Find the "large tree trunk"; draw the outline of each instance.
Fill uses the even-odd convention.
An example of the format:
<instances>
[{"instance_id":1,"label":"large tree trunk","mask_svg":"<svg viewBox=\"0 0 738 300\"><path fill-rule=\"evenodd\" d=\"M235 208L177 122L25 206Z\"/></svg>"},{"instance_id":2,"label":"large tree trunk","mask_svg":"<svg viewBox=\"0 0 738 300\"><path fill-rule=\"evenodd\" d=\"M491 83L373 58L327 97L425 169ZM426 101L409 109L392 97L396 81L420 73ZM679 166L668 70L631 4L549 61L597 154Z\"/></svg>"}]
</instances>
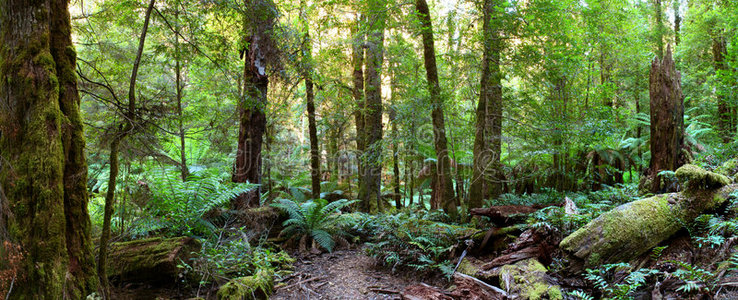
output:
<instances>
[{"instance_id":1,"label":"large tree trunk","mask_svg":"<svg viewBox=\"0 0 738 300\"><path fill-rule=\"evenodd\" d=\"M500 53L503 49L500 34L500 19L495 13L500 4L497 0L485 0L483 9L484 15L483 25L484 41L481 81L480 86L480 96L476 113L476 127L473 154L473 174L469 194L469 208L476 208L482 206L484 198L488 196L495 197L501 193L501 184L495 168L499 165L501 149L502 93L500 65Z\"/></svg>"},{"instance_id":2,"label":"large tree trunk","mask_svg":"<svg viewBox=\"0 0 738 300\"><path fill-rule=\"evenodd\" d=\"M85 161L83 128L79 110L79 98L75 73L76 57L71 39L71 28L67 2L63 0L36 1L32 3L12 0L0 3L0 26L5 34L0 36L0 107L0 152L3 158L0 167L0 210L0 234L6 234L10 242L19 245L24 254L20 271L10 298L51 299L64 295L74 299L82 298L94 291L97 285L90 233L90 224L87 208L87 166Z\"/></svg>"},{"instance_id":3,"label":"large tree trunk","mask_svg":"<svg viewBox=\"0 0 738 300\"><path fill-rule=\"evenodd\" d=\"M266 116L264 111L267 101L268 78L263 67L265 63L260 48L261 37L257 35L251 35L247 44L251 46L244 50L244 70L243 75L244 79L243 96L239 103L240 125L239 129L238 148L232 179L233 182L242 183L248 182L254 184L261 184L261 154L263 138L266 127ZM239 210L259 205L261 189L257 188L239 196L232 202L232 207Z\"/></svg>"},{"instance_id":4,"label":"large tree trunk","mask_svg":"<svg viewBox=\"0 0 738 300\"><path fill-rule=\"evenodd\" d=\"M655 193L660 190L660 181L658 173L665 170L674 171L680 166L679 158L683 142L684 125L683 118L684 109L681 88L681 75L675 68L675 64L672 58L671 47L669 47L662 61L656 57L652 63L650 74L650 100L651 124L650 128L651 136L650 144L651 150L650 170L652 179L651 191Z\"/></svg>"},{"instance_id":5,"label":"large tree trunk","mask_svg":"<svg viewBox=\"0 0 738 300\"><path fill-rule=\"evenodd\" d=\"M431 114L434 132L434 144L437 156L437 164L436 181L434 187L434 194L437 198L434 200L441 205L445 212L454 216L457 212L451 174L451 166L448 154L443 107L443 101L437 71L432 24L429 9L425 0L416 0L416 7L421 24L421 31L423 43L424 61L432 108Z\"/></svg>"},{"instance_id":6,"label":"large tree trunk","mask_svg":"<svg viewBox=\"0 0 738 300\"><path fill-rule=\"evenodd\" d=\"M365 161L365 179L366 193L362 200L366 208L370 208L372 201L376 202L378 212L382 210L381 191L382 153L381 143L383 131L382 125L381 70L383 59L384 32L386 19L386 0L369 0L368 4L369 14L366 59L365 96L366 97L364 118L365 138L365 148L363 160Z\"/></svg>"},{"instance_id":7,"label":"large tree trunk","mask_svg":"<svg viewBox=\"0 0 738 300\"><path fill-rule=\"evenodd\" d=\"M320 198L320 184L321 180L320 163L320 155L318 142L314 96L312 72L313 72L311 39L309 33L309 25L307 17L306 6L305 0L300 0L300 19L304 32L304 40L302 44L302 57L303 61L302 65L306 91L306 102L308 117L308 122L310 145L311 182L313 198L316 199Z\"/></svg>"},{"instance_id":8,"label":"large tree trunk","mask_svg":"<svg viewBox=\"0 0 738 300\"><path fill-rule=\"evenodd\" d=\"M692 165L686 165L675 172L681 180L689 179L690 185L687 190L681 193L663 194L639 200L622 205L600 216L564 239L560 244L561 249L573 257L573 268L590 267L604 264L630 260L644 253L670 237L686 224L688 224L704 211L717 208L724 203L731 193L738 189L738 185L727 185L730 181L727 177L702 170Z\"/></svg>"}]
</instances>

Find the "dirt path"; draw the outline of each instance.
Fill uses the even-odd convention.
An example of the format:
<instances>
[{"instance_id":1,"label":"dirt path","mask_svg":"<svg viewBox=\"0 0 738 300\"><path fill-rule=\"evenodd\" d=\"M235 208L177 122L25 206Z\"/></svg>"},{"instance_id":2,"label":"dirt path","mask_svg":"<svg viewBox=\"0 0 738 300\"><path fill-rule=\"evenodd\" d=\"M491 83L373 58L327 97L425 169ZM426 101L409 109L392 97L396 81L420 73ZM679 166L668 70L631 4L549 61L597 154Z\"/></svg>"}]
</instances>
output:
<instances>
[{"instance_id":1,"label":"dirt path","mask_svg":"<svg viewBox=\"0 0 738 300\"><path fill-rule=\"evenodd\" d=\"M278 287L271 299L400 299L399 294L407 285L419 282L420 278L411 278L416 274L391 274L386 270L376 266L373 259L367 256L359 249L341 250L330 253L309 256L298 260L295 267L295 273L282 282L282 286Z\"/></svg>"}]
</instances>

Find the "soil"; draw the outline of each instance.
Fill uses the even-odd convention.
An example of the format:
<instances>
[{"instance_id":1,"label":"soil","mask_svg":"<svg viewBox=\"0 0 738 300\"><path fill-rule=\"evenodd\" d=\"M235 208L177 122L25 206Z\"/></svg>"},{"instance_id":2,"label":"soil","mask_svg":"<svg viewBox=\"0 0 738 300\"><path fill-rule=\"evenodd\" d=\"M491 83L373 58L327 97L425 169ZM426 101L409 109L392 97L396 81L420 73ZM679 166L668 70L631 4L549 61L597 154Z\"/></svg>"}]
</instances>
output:
<instances>
[{"instance_id":1,"label":"soil","mask_svg":"<svg viewBox=\"0 0 738 300\"><path fill-rule=\"evenodd\" d=\"M298 258L293 274L278 284L274 295L269 299L400 299L400 293L406 286L423 282L436 286L443 286L448 283L439 278L423 278L411 271L393 273L389 270L376 264L374 259L365 255L361 249L349 249Z\"/></svg>"}]
</instances>

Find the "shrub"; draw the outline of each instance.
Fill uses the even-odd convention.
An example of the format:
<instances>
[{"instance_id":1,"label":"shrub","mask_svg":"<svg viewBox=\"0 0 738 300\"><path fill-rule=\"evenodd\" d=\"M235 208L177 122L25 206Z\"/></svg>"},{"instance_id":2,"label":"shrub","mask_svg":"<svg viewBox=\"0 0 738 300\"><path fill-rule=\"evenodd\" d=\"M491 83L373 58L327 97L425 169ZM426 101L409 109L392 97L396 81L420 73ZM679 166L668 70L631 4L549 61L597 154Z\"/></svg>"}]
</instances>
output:
<instances>
[{"instance_id":1,"label":"shrub","mask_svg":"<svg viewBox=\"0 0 738 300\"><path fill-rule=\"evenodd\" d=\"M323 199L311 200L300 204L294 201L287 199L281 199L276 203L271 205L283 210L289 215L289 219L282 223L285 227L280 234L287 237L291 242L298 241L300 250L305 250L308 242L314 250L319 246L331 252L335 244L335 239L349 235L340 228L343 222L341 215L338 211L343 208L356 202L357 201L341 200L329 203Z\"/></svg>"}]
</instances>

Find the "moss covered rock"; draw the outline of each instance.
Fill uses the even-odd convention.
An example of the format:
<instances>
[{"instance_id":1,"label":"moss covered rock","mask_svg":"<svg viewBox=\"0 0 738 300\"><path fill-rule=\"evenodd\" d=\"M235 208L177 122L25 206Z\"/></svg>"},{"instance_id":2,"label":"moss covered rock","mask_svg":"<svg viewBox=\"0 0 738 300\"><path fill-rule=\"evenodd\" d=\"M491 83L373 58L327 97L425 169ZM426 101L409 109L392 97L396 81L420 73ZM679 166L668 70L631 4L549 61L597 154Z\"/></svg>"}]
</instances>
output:
<instances>
[{"instance_id":1,"label":"moss covered rock","mask_svg":"<svg viewBox=\"0 0 738 300\"><path fill-rule=\"evenodd\" d=\"M269 294L271 294L274 285L273 274L270 270L260 269L252 276L241 277L233 279L219 288L217 295L217 299L222 300L262 299L268 299Z\"/></svg>"},{"instance_id":2,"label":"moss covered rock","mask_svg":"<svg viewBox=\"0 0 738 300\"><path fill-rule=\"evenodd\" d=\"M691 222L704 211L716 208L723 204L730 193L737 189L738 185L730 185L719 189L701 190L688 190L681 193L663 194L639 200L622 205L600 216L562 240L559 247L570 255L575 268L595 266L600 264L627 261L644 253L670 237L686 224Z\"/></svg>"},{"instance_id":3,"label":"moss covered rock","mask_svg":"<svg viewBox=\"0 0 738 300\"><path fill-rule=\"evenodd\" d=\"M190 237L180 237L176 238L154 238L109 244L108 277L123 281L169 283L174 283L182 272L178 266L181 262L190 263L191 258L195 257L200 250L202 244L197 240Z\"/></svg>"},{"instance_id":4,"label":"moss covered rock","mask_svg":"<svg viewBox=\"0 0 738 300\"><path fill-rule=\"evenodd\" d=\"M534 259L527 259L511 265L502 266L499 270L499 278L501 286L507 293L515 299L529 299L533 300L540 299L563 299L563 295L559 286L550 283L546 274L546 269L541 263Z\"/></svg>"},{"instance_id":5,"label":"moss covered rock","mask_svg":"<svg viewBox=\"0 0 738 300\"><path fill-rule=\"evenodd\" d=\"M676 170L675 176L689 189L713 189L722 187L731 183L731 180L727 177L720 174L707 171L696 165L687 164Z\"/></svg>"}]
</instances>

